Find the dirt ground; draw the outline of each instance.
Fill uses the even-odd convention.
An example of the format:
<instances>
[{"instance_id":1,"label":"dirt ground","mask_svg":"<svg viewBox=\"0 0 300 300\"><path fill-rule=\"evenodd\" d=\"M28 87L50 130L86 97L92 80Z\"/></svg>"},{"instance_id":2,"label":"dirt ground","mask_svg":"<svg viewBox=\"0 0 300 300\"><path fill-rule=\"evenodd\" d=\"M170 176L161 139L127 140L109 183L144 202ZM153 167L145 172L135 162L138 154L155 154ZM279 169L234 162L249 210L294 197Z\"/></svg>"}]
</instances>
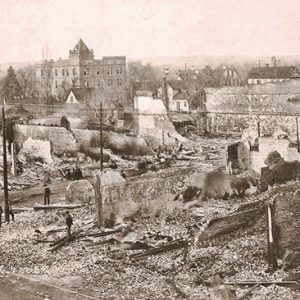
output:
<instances>
[{"instance_id":1,"label":"dirt ground","mask_svg":"<svg viewBox=\"0 0 300 300\"><path fill-rule=\"evenodd\" d=\"M98 299L84 294L83 291L79 292L55 285L49 282L48 282L22 275L10 274L0 278L0 288L1 286L0 300L43 300L48 298L54 300L54 299L67 300L72 299L76 300L91 299Z\"/></svg>"}]
</instances>

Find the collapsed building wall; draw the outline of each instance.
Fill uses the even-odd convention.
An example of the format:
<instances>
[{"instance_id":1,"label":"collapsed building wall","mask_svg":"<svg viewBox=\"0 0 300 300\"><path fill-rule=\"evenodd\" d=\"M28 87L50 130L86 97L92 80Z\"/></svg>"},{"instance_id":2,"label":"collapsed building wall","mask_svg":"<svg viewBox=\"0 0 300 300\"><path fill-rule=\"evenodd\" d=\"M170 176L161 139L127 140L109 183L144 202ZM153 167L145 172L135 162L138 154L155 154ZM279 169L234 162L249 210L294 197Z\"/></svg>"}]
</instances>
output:
<instances>
[{"instance_id":1,"label":"collapsed building wall","mask_svg":"<svg viewBox=\"0 0 300 300\"><path fill-rule=\"evenodd\" d=\"M290 137L285 132L280 129L275 128L272 136L268 137L258 137L258 131L252 128L250 128L244 132L241 140L235 143L228 146L227 151L227 165L231 162L233 169L235 168L244 170L249 169L256 171L257 173L261 173L262 168L266 167L265 161L271 152L277 151L285 161L289 161L300 160L300 154L297 148L291 141Z\"/></svg>"},{"instance_id":2,"label":"collapsed building wall","mask_svg":"<svg viewBox=\"0 0 300 300\"><path fill-rule=\"evenodd\" d=\"M51 142L52 152L58 155L61 155L65 153L76 153L80 151L82 147L99 147L100 143L100 135L99 131L83 129L78 129L68 130L62 127L37 126L33 125L14 125L15 138L14 141L18 149L21 149L24 142L30 137L36 140L46 140ZM124 134L120 134L112 132L104 132L103 137L104 147L111 149L116 153L125 153L135 155L149 155L153 154L152 150L147 145L144 139L140 137L127 136Z\"/></svg>"},{"instance_id":3,"label":"collapsed building wall","mask_svg":"<svg viewBox=\"0 0 300 300\"><path fill-rule=\"evenodd\" d=\"M177 133L174 126L170 120L166 109L164 104L162 100L158 98L154 99L151 93L147 92L137 92L137 96L135 96L134 100L135 120L135 124L137 134L143 136L151 146L151 147L156 148L160 145L164 144L167 145L176 145L176 140L182 141L183 137Z\"/></svg>"},{"instance_id":4,"label":"collapsed building wall","mask_svg":"<svg viewBox=\"0 0 300 300\"><path fill-rule=\"evenodd\" d=\"M157 174L154 174L126 180L115 170L106 170L100 174L101 195L102 205L102 210L104 222L115 223L122 222L125 218L136 217L148 217L160 215L163 212L167 212L173 209L179 205L181 205L180 201L174 201L174 197L179 190L175 190L182 186L184 181L193 171L185 168L183 169L179 169L169 170L169 173L163 178L157 178Z\"/></svg>"},{"instance_id":5,"label":"collapsed building wall","mask_svg":"<svg viewBox=\"0 0 300 300\"><path fill-rule=\"evenodd\" d=\"M216 134L229 133L241 133L248 128L253 127L257 131L259 130L261 136L266 135L272 135L275 131L277 127L281 127L289 136L294 143L297 138L297 125L296 116L289 115L283 114L260 114L238 113L211 112L207 114L207 132Z\"/></svg>"}]
</instances>

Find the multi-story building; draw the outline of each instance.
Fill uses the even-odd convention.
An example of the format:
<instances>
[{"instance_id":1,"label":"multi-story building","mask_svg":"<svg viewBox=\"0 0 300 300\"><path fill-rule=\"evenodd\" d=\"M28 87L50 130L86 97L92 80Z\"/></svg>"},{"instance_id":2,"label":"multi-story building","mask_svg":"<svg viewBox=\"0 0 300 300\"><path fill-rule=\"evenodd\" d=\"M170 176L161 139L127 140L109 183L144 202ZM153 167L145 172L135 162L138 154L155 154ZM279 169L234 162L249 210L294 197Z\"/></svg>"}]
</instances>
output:
<instances>
[{"instance_id":1,"label":"multi-story building","mask_svg":"<svg viewBox=\"0 0 300 300\"><path fill-rule=\"evenodd\" d=\"M64 101L71 88L95 88L95 94L116 105L126 106L126 56L106 56L101 59L95 59L93 49L89 49L84 42L80 39L73 50L69 50L69 59L60 59L56 61L52 60L45 61L36 66L36 78L39 83L41 95L48 97L51 95L57 97L60 101Z\"/></svg>"},{"instance_id":2,"label":"multi-story building","mask_svg":"<svg viewBox=\"0 0 300 300\"><path fill-rule=\"evenodd\" d=\"M288 81L294 79L299 79L300 77L300 72L298 68L294 66L277 66L275 63L274 66L270 66L267 63L265 67L254 67L248 72L247 79L247 84L250 85L258 85L270 83L275 83Z\"/></svg>"},{"instance_id":3,"label":"multi-story building","mask_svg":"<svg viewBox=\"0 0 300 300\"><path fill-rule=\"evenodd\" d=\"M209 66L207 66L202 70L195 68L184 70L179 70L177 79L182 80L187 82L192 81L196 82L203 87L212 87L235 86L241 86L242 83L241 78L238 72L235 68L230 67L226 67L214 69Z\"/></svg>"}]
</instances>

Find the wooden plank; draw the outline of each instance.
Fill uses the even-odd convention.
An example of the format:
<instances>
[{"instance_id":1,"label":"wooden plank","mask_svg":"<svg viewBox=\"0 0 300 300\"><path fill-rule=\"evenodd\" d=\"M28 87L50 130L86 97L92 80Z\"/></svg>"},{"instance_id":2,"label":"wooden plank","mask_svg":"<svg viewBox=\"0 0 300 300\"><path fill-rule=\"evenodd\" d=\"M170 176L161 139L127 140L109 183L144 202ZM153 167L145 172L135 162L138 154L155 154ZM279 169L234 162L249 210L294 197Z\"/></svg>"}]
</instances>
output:
<instances>
[{"instance_id":1,"label":"wooden plank","mask_svg":"<svg viewBox=\"0 0 300 300\"><path fill-rule=\"evenodd\" d=\"M36 210L44 210L61 209L72 209L79 208L83 206L82 204L71 204L69 205L37 205L33 206L33 209Z\"/></svg>"}]
</instances>

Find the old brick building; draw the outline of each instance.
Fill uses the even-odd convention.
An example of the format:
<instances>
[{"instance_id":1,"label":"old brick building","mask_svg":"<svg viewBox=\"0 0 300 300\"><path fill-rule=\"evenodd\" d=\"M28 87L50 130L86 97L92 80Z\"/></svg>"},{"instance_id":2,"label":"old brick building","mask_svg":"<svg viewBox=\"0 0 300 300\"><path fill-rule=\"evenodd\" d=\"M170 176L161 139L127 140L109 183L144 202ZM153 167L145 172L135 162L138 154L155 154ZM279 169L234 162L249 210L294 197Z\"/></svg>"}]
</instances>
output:
<instances>
[{"instance_id":1,"label":"old brick building","mask_svg":"<svg viewBox=\"0 0 300 300\"><path fill-rule=\"evenodd\" d=\"M100 98L105 99L104 101L112 103L118 106L126 106L126 56L106 56L101 59L95 59L93 50L88 48L84 42L80 39L73 50L69 50L69 59L60 59L56 61L52 60L45 61L36 66L36 77L39 84L40 95L46 97L52 95L64 102L71 88L95 88L95 95Z\"/></svg>"}]
</instances>

